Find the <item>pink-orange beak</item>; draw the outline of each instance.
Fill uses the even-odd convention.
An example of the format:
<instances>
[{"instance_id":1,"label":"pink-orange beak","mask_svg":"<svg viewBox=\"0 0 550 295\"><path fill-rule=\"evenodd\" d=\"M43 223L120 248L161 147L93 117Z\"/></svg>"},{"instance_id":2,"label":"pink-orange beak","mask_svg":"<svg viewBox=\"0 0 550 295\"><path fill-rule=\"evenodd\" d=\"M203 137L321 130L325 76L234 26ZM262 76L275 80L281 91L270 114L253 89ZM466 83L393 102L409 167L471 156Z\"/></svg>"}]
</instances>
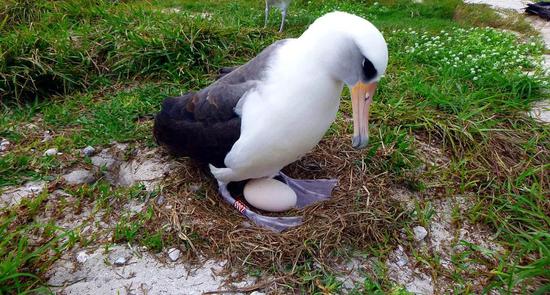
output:
<instances>
[{"instance_id":1,"label":"pink-orange beak","mask_svg":"<svg viewBox=\"0 0 550 295\"><path fill-rule=\"evenodd\" d=\"M351 93L353 113L354 131L352 143L353 148L357 149L361 149L367 146L369 138L368 132L369 122L369 113L371 104L373 100L373 97L377 87L377 82L367 84L359 82L352 87Z\"/></svg>"}]
</instances>

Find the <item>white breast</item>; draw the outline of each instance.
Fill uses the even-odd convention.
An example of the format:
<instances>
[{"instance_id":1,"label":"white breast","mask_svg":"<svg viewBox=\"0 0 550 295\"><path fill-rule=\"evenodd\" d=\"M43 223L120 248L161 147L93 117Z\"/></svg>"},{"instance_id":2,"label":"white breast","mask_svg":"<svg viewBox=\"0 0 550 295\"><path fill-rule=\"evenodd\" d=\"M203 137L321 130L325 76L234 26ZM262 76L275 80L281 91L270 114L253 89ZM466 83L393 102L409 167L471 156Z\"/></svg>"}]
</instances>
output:
<instances>
[{"instance_id":1,"label":"white breast","mask_svg":"<svg viewBox=\"0 0 550 295\"><path fill-rule=\"evenodd\" d=\"M262 86L247 95L242 107L241 135L239 139L225 158L225 164L237 174L235 178L243 179L272 176L285 166L297 160L312 149L321 139L335 119L339 104L339 99L343 84L332 79L325 73L316 69L315 63L308 64L298 63L289 58L293 54L288 54L287 50L292 50L292 46L281 49L280 56L285 62L276 61L268 77Z\"/></svg>"}]
</instances>

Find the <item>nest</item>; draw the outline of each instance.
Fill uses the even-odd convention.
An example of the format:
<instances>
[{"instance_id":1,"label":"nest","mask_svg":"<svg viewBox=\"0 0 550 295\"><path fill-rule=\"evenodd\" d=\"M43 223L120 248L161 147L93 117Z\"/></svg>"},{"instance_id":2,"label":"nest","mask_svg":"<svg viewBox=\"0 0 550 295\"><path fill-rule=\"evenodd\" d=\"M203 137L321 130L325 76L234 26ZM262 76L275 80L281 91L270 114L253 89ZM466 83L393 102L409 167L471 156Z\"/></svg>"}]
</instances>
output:
<instances>
[{"instance_id":1,"label":"nest","mask_svg":"<svg viewBox=\"0 0 550 295\"><path fill-rule=\"evenodd\" d=\"M336 136L322 141L315 150L302 159L285 168L283 172L291 177L300 179L337 178L339 182L330 200L315 204L301 210L293 210L277 216L303 216L304 224L281 233L275 233L254 225L221 199L217 192L216 182L194 163L187 159L179 159L181 164L177 170L172 173L163 192L172 205L172 210L167 210L160 207L155 208L158 219L164 221L169 220L173 230L171 234L176 235L184 241L189 254L195 257L213 257L227 261L227 267L233 271L243 270L249 267L265 270L273 270L275 275L291 274L299 264L313 261L322 266L330 269L332 263L342 258L342 249L361 249L377 243L386 243L397 236L397 232L403 225L403 209L399 203L391 198L391 187L395 186L390 181L390 176L386 173L375 175L366 170L362 152L350 149L347 138Z\"/></svg>"}]
</instances>

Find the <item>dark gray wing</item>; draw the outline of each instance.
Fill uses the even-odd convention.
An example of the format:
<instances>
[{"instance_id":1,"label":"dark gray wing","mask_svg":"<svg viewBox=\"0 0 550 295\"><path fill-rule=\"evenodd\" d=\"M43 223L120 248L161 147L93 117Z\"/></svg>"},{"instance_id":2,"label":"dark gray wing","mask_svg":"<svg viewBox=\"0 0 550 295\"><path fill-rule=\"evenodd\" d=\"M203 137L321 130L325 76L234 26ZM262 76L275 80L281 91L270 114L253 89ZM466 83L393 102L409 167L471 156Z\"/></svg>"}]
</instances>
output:
<instances>
[{"instance_id":1,"label":"dark gray wing","mask_svg":"<svg viewBox=\"0 0 550 295\"><path fill-rule=\"evenodd\" d=\"M224 67L219 70L218 75L216 79L217 80L218 80L225 76L239 67L240 66L236 66L232 67Z\"/></svg>"},{"instance_id":2,"label":"dark gray wing","mask_svg":"<svg viewBox=\"0 0 550 295\"><path fill-rule=\"evenodd\" d=\"M223 161L226 155L240 136L241 119L235 112L236 105L246 92L255 87L261 82L267 70L269 61L275 51L287 41L281 40L269 46L253 59L241 66L237 67L226 73L211 85L195 93L191 92L179 97L171 97L164 100L160 113L155 117L153 132L156 142L165 147L172 153L179 156L188 156L201 162L213 164L217 167L224 167Z\"/></svg>"}]
</instances>

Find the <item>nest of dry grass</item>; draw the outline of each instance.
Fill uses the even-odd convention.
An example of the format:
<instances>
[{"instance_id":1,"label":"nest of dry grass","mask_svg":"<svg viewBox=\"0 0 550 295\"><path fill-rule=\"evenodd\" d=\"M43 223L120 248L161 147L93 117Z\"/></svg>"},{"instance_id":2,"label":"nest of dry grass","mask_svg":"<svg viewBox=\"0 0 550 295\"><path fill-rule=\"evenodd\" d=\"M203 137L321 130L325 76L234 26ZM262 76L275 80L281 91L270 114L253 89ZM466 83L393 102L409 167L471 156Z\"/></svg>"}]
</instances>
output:
<instances>
[{"instance_id":1,"label":"nest of dry grass","mask_svg":"<svg viewBox=\"0 0 550 295\"><path fill-rule=\"evenodd\" d=\"M274 233L251 224L233 208L222 201L217 192L217 187L214 181L196 165L187 159L181 159L178 170L173 172L163 192L173 207L170 211L156 206L155 210L160 223L169 220L173 228L172 234L184 240L189 254L199 256L214 257L228 261L227 267L233 271L243 270L247 267L275 270L275 275L291 274L299 264L312 260L321 265L330 269L331 264L340 260L342 254L337 251L351 247L361 249L377 243L385 243L392 239L403 225L403 209L399 203L391 198L391 189L393 185L387 172L377 175L369 174L363 161L361 152L352 150L346 139L334 137L323 140L317 148L301 160L285 168L284 172L291 177L304 179L325 178L337 178L340 182L333 192L331 200L310 206L302 210L293 210L284 214L290 216L304 216L304 224L281 233Z\"/></svg>"}]
</instances>

